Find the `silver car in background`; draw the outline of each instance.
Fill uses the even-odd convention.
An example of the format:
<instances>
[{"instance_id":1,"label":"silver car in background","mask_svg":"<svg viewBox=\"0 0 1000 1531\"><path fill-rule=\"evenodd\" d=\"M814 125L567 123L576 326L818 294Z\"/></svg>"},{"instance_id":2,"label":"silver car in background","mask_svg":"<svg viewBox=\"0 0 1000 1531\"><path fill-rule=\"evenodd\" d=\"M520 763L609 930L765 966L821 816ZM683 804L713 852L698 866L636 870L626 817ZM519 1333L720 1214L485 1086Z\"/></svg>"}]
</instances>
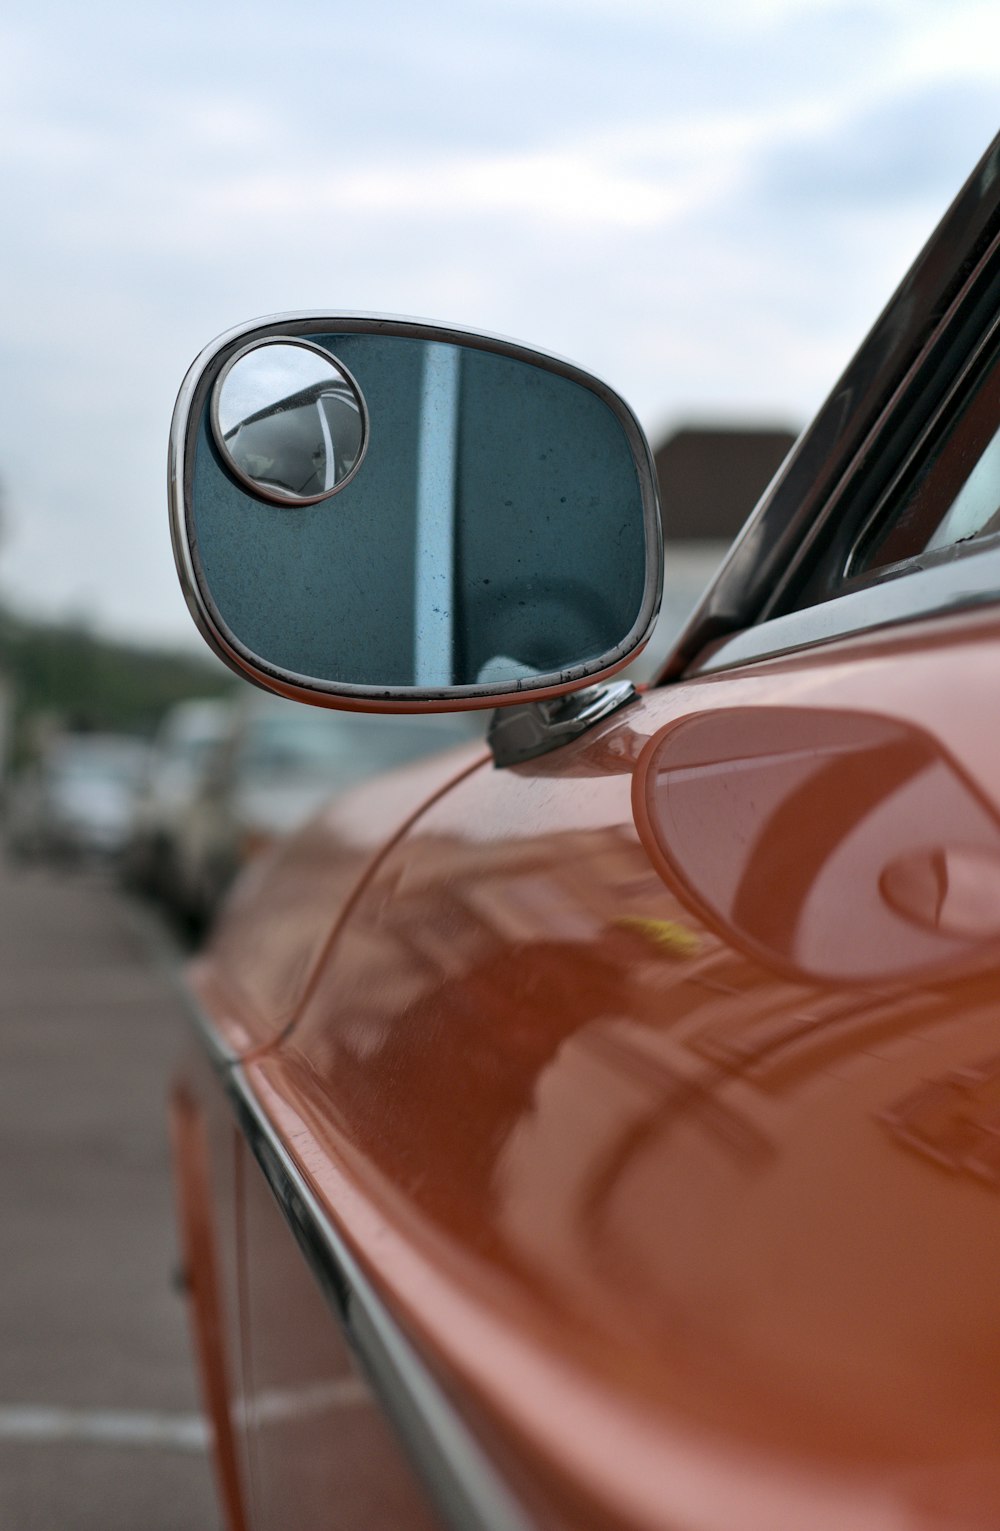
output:
<instances>
[{"instance_id":1,"label":"silver car in background","mask_svg":"<svg viewBox=\"0 0 1000 1531\"><path fill-rule=\"evenodd\" d=\"M206 926L238 870L259 853L300 826L335 794L378 773L475 738L483 733L483 714L466 713L414 716L376 715L303 709L296 703L263 695L250 697L229 714L225 732L205 760L202 775L176 825L174 902L177 913L195 930Z\"/></svg>"},{"instance_id":2,"label":"silver car in background","mask_svg":"<svg viewBox=\"0 0 1000 1531\"><path fill-rule=\"evenodd\" d=\"M167 712L154 739L145 776L133 800L132 816L122 864L124 879L133 888L171 905L179 898L177 848L179 826L204 775L207 763L229 727L234 704L217 700L200 699L180 703Z\"/></svg>"},{"instance_id":3,"label":"silver car in background","mask_svg":"<svg viewBox=\"0 0 1000 1531\"><path fill-rule=\"evenodd\" d=\"M41 757L22 772L12 787L7 812L7 846L15 856L72 860L96 857L113 858L123 853L129 835L136 795L147 764L148 746L138 739L114 734L61 734L50 741Z\"/></svg>"}]
</instances>

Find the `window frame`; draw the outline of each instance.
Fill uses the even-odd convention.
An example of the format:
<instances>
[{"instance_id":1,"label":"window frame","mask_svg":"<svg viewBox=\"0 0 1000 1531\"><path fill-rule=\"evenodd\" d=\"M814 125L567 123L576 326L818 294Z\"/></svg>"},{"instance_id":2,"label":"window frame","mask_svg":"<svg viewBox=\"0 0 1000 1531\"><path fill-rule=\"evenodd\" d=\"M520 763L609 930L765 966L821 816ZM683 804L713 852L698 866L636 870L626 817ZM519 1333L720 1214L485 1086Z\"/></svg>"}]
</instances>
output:
<instances>
[{"instance_id":1,"label":"window frame","mask_svg":"<svg viewBox=\"0 0 1000 1531\"><path fill-rule=\"evenodd\" d=\"M1000 140L998 136L950 208L826 402L773 481L678 640L655 682L661 684L919 617L957 610L1000 597L1000 549L987 545L1000 538L963 543L846 580L844 576L855 548L889 499L892 487L926 447L1000 327Z\"/></svg>"},{"instance_id":2,"label":"window frame","mask_svg":"<svg viewBox=\"0 0 1000 1531\"><path fill-rule=\"evenodd\" d=\"M985 425L988 434L962 482L953 493L949 493L942 514L929 529L929 539L944 522L987 451L1000 435L1000 409L995 402L1000 380L1000 314L999 310L948 392L942 405L932 416L889 485L854 537L840 581L843 591L898 574L953 553L967 552L972 541L984 541L1000 533L973 532L967 538L949 540L935 549L926 544L909 553L874 564L865 561L890 538L901 516L903 496L909 491L922 467L929 465L929 480L950 472L954 455L961 451L963 434L979 435Z\"/></svg>"}]
</instances>

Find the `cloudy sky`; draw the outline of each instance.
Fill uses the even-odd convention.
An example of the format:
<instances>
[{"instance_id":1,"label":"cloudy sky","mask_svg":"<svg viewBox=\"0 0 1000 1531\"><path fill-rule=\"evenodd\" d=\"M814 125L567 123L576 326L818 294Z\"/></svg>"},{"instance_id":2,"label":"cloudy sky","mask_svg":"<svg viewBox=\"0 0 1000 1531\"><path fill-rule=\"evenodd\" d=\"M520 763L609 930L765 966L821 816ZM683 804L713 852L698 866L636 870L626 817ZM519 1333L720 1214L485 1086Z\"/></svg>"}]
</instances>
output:
<instances>
[{"instance_id":1,"label":"cloudy sky","mask_svg":"<svg viewBox=\"0 0 1000 1531\"><path fill-rule=\"evenodd\" d=\"M171 0L170 5L7 0L0 15L0 479L5 497L0 592L33 614L70 614L142 639L186 639L189 624L175 585L166 529L163 461L173 397L191 357L218 332L250 316L295 309L378 310L446 319L532 341L603 375L631 401L653 438L682 419L805 423L1000 123L1000 11L993 0L712 0L281 0Z\"/></svg>"}]
</instances>

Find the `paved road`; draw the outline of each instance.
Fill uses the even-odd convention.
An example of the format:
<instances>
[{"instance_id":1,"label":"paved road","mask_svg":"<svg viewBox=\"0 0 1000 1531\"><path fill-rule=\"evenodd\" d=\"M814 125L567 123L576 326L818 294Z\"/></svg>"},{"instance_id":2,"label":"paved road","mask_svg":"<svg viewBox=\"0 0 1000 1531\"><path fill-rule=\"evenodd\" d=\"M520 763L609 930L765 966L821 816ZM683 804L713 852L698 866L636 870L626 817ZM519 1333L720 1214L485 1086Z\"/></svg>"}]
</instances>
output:
<instances>
[{"instance_id":1,"label":"paved road","mask_svg":"<svg viewBox=\"0 0 1000 1531\"><path fill-rule=\"evenodd\" d=\"M170 1280L176 1256L162 1101L172 1061L186 1040L186 1023L138 915L100 875L0 866L0 1528L18 1531L217 1531L218 1522L191 1366L183 1305Z\"/></svg>"}]
</instances>

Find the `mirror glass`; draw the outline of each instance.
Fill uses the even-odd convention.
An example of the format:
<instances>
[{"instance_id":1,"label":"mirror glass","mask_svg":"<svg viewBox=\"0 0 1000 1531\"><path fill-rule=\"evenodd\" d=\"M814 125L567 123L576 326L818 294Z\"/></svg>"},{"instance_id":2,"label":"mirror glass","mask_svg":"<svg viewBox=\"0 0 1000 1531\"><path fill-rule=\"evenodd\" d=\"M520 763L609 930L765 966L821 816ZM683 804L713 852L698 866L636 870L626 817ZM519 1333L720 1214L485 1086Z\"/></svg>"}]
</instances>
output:
<instances>
[{"instance_id":1,"label":"mirror glass","mask_svg":"<svg viewBox=\"0 0 1000 1531\"><path fill-rule=\"evenodd\" d=\"M295 339L258 343L239 353L221 372L213 391L212 416L215 439L227 463L247 486L269 499L286 504L313 504L340 490L360 462L365 438L363 403L354 380L329 354Z\"/></svg>"},{"instance_id":2,"label":"mirror glass","mask_svg":"<svg viewBox=\"0 0 1000 1531\"><path fill-rule=\"evenodd\" d=\"M385 691L514 686L589 663L596 670L627 637L637 644L656 605L658 565L647 580L650 548L658 545L650 477L641 482L634 420L582 381L501 351L389 333L310 334L305 345L284 338L245 350L208 390L188 448L188 535L201 594L220 632L266 671L299 680Z\"/></svg>"}]
</instances>

